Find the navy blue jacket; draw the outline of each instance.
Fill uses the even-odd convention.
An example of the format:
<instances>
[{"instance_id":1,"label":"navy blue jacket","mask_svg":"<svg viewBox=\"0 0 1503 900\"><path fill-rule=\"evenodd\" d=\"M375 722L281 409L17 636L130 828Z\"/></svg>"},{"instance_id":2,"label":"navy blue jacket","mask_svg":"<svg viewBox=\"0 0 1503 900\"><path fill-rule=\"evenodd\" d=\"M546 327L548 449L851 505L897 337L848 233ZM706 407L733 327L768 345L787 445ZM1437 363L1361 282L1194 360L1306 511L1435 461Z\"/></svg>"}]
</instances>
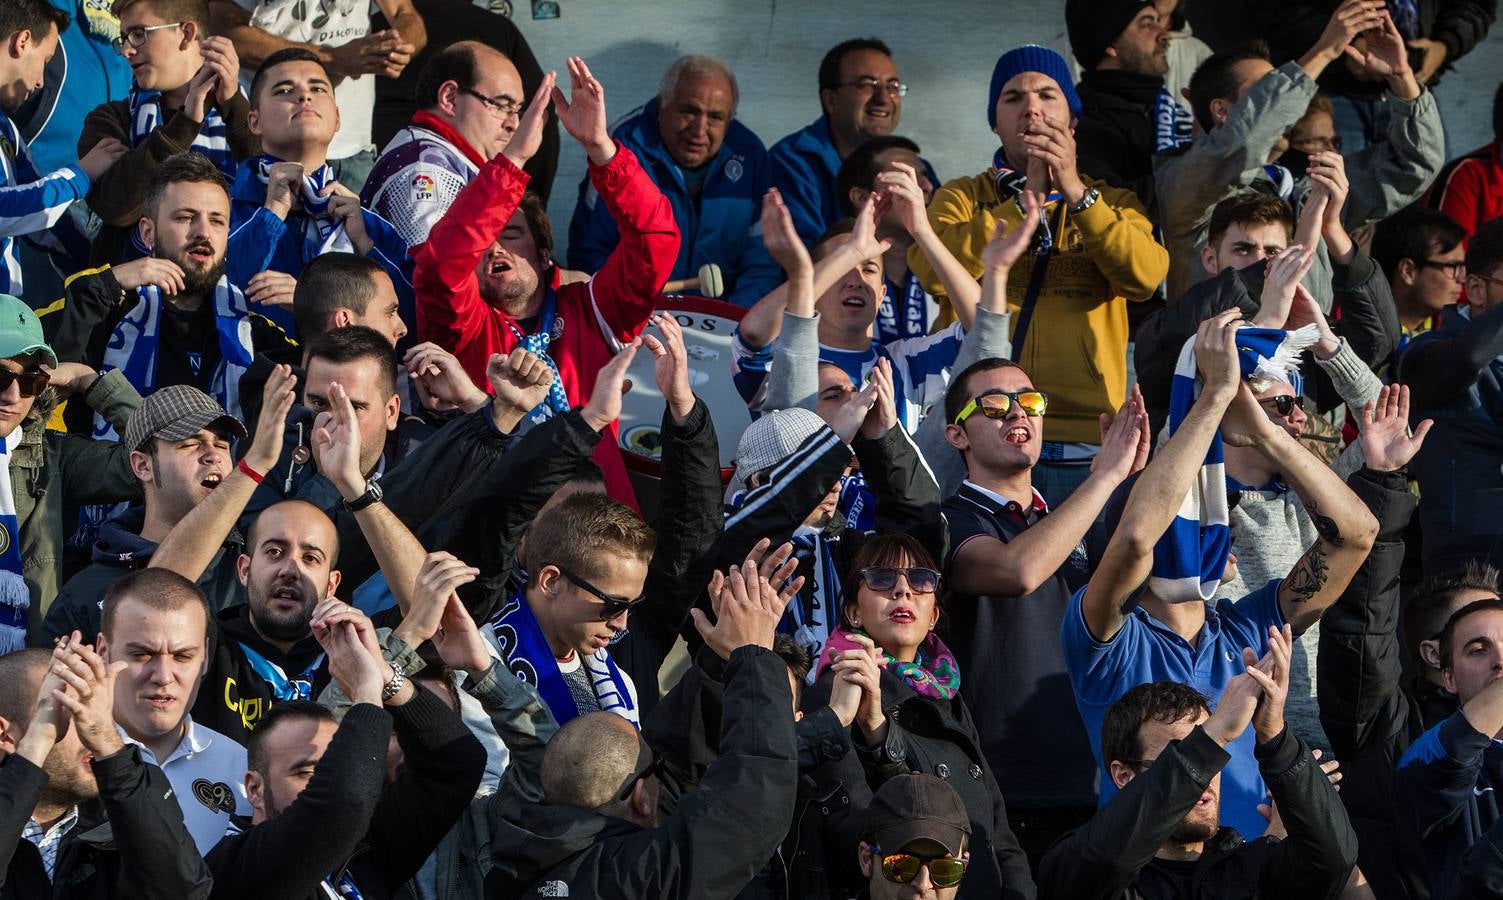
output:
<instances>
[{"instance_id":1,"label":"navy blue jacket","mask_svg":"<svg viewBox=\"0 0 1503 900\"><path fill-rule=\"evenodd\" d=\"M1503 745L1476 730L1460 710L1413 742L1401 759L1395 780L1396 814L1401 828L1407 829L1420 850L1433 897L1449 897L1468 849L1501 819L1498 790L1503 788Z\"/></svg>"}]
</instances>

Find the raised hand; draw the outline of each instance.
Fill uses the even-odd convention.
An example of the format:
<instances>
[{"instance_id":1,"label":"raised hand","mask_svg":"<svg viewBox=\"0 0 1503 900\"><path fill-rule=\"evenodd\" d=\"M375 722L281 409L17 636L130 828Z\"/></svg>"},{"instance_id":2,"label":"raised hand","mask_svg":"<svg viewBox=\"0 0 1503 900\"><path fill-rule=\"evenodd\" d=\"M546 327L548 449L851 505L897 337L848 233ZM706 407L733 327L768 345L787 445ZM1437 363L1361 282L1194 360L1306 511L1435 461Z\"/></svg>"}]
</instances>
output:
<instances>
[{"instance_id":1,"label":"raised hand","mask_svg":"<svg viewBox=\"0 0 1503 900\"><path fill-rule=\"evenodd\" d=\"M304 168L300 162L283 162L273 163L268 169L265 201L262 206L279 218L284 219L289 215L295 199L301 194L304 175Z\"/></svg>"},{"instance_id":2,"label":"raised hand","mask_svg":"<svg viewBox=\"0 0 1503 900\"><path fill-rule=\"evenodd\" d=\"M857 262L880 257L891 247L891 239L878 239L876 229L877 222L881 219L885 206L890 202L881 192L874 192L868 196L859 209L855 218L850 241L844 246Z\"/></svg>"},{"instance_id":3,"label":"raised hand","mask_svg":"<svg viewBox=\"0 0 1503 900\"><path fill-rule=\"evenodd\" d=\"M1415 73L1416 80L1422 84L1429 83L1448 59L1449 49L1443 42L1434 39L1416 38L1408 43L1410 47L1420 51L1422 55L1420 67Z\"/></svg>"},{"instance_id":4,"label":"raised hand","mask_svg":"<svg viewBox=\"0 0 1503 900\"><path fill-rule=\"evenodd\" d=\"M860 390L853 390L847 393L839 405L826 419L826 423L848 444L854 439L878 401L879 389L875 380L871 380Z\"/></svg>"},{"instance_id":5,"label":"raised hand","mask_svg":"<svg viewBox=\"0 0 1503 900\"><path fill-rule=\"evenodd\" d=\"M1077 153L1075 139L1069 127L1041 117L1038 121L1041 130L1023 136L1024 149L1031 160L1036 159L1046 164L1050 171L1053 183L1070 203L1076 203L1085 197L1086 188L1077 171Z\"/></svg>"},{"instance_id":6,"label":"raised hand","mask_svg":"<svg viewBox=\"0 0 1503 900\"><path fill-rule=\"evenodd\" d=\"M1345 51L1353 64L1369 75L1390 80L1411 77L1413 73L1408 60L1408 52L1403 39L1388 11L1384 8L1378 25L1363 34L1363 49L1351 46Z\"/></svg>"},{"instance_id":7,"label":"raised hand","mask_svg":"<svg viewBox=\"0 0 1503 900\"><path fill-rule=\"evenodd\" d=\"M247 283L245 294L247 300L260 304L277 306L290 311L293 306L297 280L290 274L268 270L264 270L255 274Z\"/></svg>"},{"instance_id":8,"label":"raised hand","mask_svg":"<svg viewBox=\"0 0 1503 900\"><path fill-rule=\"evenodd\" d=\"M695 397L690 382L688 371L688 355L683 339L682 329L673 316L662 312L653 314L648 323L656 326L663 335L662 339L644 333L642 339L644 344L653 355L655 380L666 402L670 414L676 423L681 424L685 421L695 405Z\"/></svg>"},{"instance_id":9,"label":"raised hand","mask_svg":"<svg viewBox=\"0 0 1503 900\"><path fill-rule=\"evenodd\" d=\"M1295 244L1286 248L1268 262L1265 273L1259 309L1253 320L1255 326L1267 328L1283 328L1288 319L1296 288L1313 264L1315 255L1314 248Z\"/></svg>"},{"instance_id":10,"label":"raised hand","mask_svg":"<svg viewBox=\"0 0 1503 900\"><path fill-rule=\"evenodd\" d=\"M1116 416L1099 415L1101 436L1100 451L1092 461L1091 472L1098 472L1119 484L1132 474L1146 467L1150 444L1150 427L1145 404L1138 385L1134 384L1128 397Z\"/></svg>"},{"instance_id":11,"label":"raised hand","mask_svg":"<svg viewBox=\"0 0 1503 900\"><path fill-rule=\"evenodd\" d=\"M873 404L860 428L860 435L868 439L877 440L884 436L894 427L898 426L898 413L895 403L895 392L890 361L885 357L879 357L869 375L871 384L876 390Z\"/></svg>"},{"instance_id":12,"label":"raised hand","mask_svg":"<svg viewBox=\"0 0 1503 900\"><path fill-rule=\"evenodd\" d=\"M792 578L798 567L798 561L793 555L794 548L792 542L786 542L774 549L768 538L762 538L750 549L741 566L744 572L754 571L771 585L782 585L778 589L781 602L785 604L795 595L804 582L804 577ZM710 590L713 595L723 588L724 577L718 571L712 579Z\"/></svg>"},{"instance_id":13,"label":"raised hand","mask_svg":"<svg viewBox=\"0 0 1503 900\"><path fill-rule=\"evenodd\" d=\"M49 668L42 680L34 707L34 711L23 735L16 744L16 754L41 768L55 743L63 737L71 724L71 716L53 692L68 693L70 689L67 682ZM81 638L76 630L69 639L75 641ZM54 652L54 662L58 657L58 647Z\"/></svg>"},{"instance_id":14,"label":"raised hand","mask_svg":"<svg viewBox=\"0 0 1503 900\"><path fill-rule=\"evenodd\" d=\"M1361 442L1366 467L1375 471L1399 471L1416 455L1433 424L1433 420L1427 419L1420 422L1414 431L1409 429L1410 389L1407 385L1385 385L1381 389L1376 402L1369 402L1364 406Z\"/></svg>"},{"instance_id":15,"label":"raised hand","mask_svg":"<svg viewBox=\"0 0 1503 900\"><path fill-rule=\"evenodd\" d=\"M566 100L561 90L556 87L552 91L554 104L560 123L568 133L583 145L591 162L597 165L605 165L615 154L615 145L609 134L603 86L592 74L581 57L569 57L567 63L570 79L570 97Z\"/></svg>"},{"instance_id":16,"label":"raised hand","mask_svg":"<svg viewBox=\"0 0 1503 900\"><path fill-rule=\"evenodd\" d=\"M794 272L807 272L812 270L812 262L807 249L798 234L779 191L775 188L769 188L763 199L761 218L764 247L785 272L791 276Z\"/></svg>"},{"instance_id":17,"label":"raised hand","mask_svg":"<svg viewBox=\"0 0 1503 900\"><path fill-rule=\"evenodd\" d=\"M983 268L988 275L995 273L1004 277L1028 249L1039 222L1040 209L1037 197L1029 191L1019 195L1024 208L1024 217L1018 225L1009 228L1005 220L998 218L992 237L982 250Z\"/></svg>"},{"instance_id":18,"label":"raised hand","mask_svg":"<svg viewBox=\"0 0 1503 900\"><path fill-rule=\"evenodd\" d=\"M46 369L50 377L48 385L57 391L58 395L63 398L84 393L91 387L99 373L91 367L81 363L61 362L56 368Z\"/></svg>"},{"instance_id":19,"label":"raised hand","mask_svg":"<svg viewBox=\"0 0 1503 900\"><path fill-rule=\"evenodd\" d=\"M414 649L424 642L433 639L441 627L441 621L450 598L458 599L456 592L459 587L474 581L480 571L445 551L432 551L426 555L415 578L413 603L393 633Z\"/></svg>"},{"instance_id":20,"label":"raised hand","mask_svg":"<svg viewBox=\"0 0 1503 900\"><path fill-rule=\"evenodd\" d=\"M330 675L342 691L354 704L365 703L381 706L383 686L392 678L393 669L383 658L375 641L374 629L368 619L359 611L335 598L327 598L316 607L310 622L313 635L326 652Z\"/></svg>"},{"instance_id":21,"label":"raised hand","mask_svg":"<svg viewBox=\"0 0 1503 900\"><path fill-rule=\"evenodd\" d=\"M581 414L587 424L597 432L603 431L620 416L622 396L631 388L631 383L626 377L627 370L643 342L640 335L630 344L617 354L600 369L590 399L583 409Z\"/></svg>"},{"instance_id":22,"label":"raised hand","mask_svg":"<svg viewBox=\"0 0 1503 900\"><path fill-rule=\"evenodd\" d=\"M712 581L712 603L717 621L712 625L701 609L690 610L695 626L709 648L727 660L733 651L741 646L752 645L771 648L776 628L788 599L758 572L758 568L732 565L726 574L716 573L716 581ZM715 590L716 582L720 583L720 590Z\"/></svg>"},{"instance_id":23,"label":"raised hand","mask_svg":"<svg viewBox=\"0 0 1503 900\"><path fill-rule=\"evenodd\" d=\"M1228 446L1247 447L1260 446L1284 433L1282 428L1270 420L1246 383L1238 384L1237 392L1227 407L1221 426L1222 439Z\"/></svg>"},{"instance_id":24,"label":"raised hand","mask_svg":"<svg viewBox=\"0 0 1503 900\"><path fill-rule=\"evenodd\" d=\"M1307 173L1315 185L1322 190L1327 199L1322 218L1322 232L1342 227L1341 216L1350 186L1344 167L1344 158L1340 153L1332 151L1322 151L1310 155Z\"/></svg>"},{"instance_id":25,"label":"raised hand","mask_svg":"<svg viewBox=\"0 0 1503 900\"><path fill-rule=\"evenodd\" d=\"M431 342L424 342L408 349L403 358L403 365L417 390L422 404L425 408L436 411L459 409L472 411L484 405L488 399L486 392L475 385L453 354ZM496 354L495 359L505 359Z\"/></svg>"},{"instance_id":26,"label":"raised hand","mask_svg":"<svg viewBox=\"0 0 1503 900\"><path fill-rule=\"evenodd\" d=\"M1293 636L1291 626L1286 625L1268 628L1269 639L1268 652L1260 661L1249 647L1243 649L1243 658L1248 674L1259 684L1261 691L1252 720L1258 743L1264 744L1279 736L1285 728L1284 710L1289 688Z\"/></svg>"},{"instance_id":27,"label":"raised hand","mask_svg":"<svg viewBox=\"0 0 1503 900\"><path fill-rule=\"evenodd\" d=\"M78 165L91 180L97 179L112 167L115 162L125 156L129 149L127 145L114 138L104 138L95 144L79 161Z\"/></svg>"},{"instance_id":28,"label":"raised hand","mask_svg":"<svg viewBox=\"0 0 1503 900\"><path fill-rule=\"evenodd\" d=\"M1223 747L1240 737L1252 721L1262 690L1259 682L1245 672L1231 678L1223 690L1214 710L1202 726L1205 733Z\"/></svg>"},{"instance_id":29,"label":"raised hand","mask_svg":"<svg viewBox=\"0 0 1503 900\"><path fill-rule=\"evenodd\" d=\"M109 757L125 746L116 728L113 712L115 682L119 672L128 666L122 661L107 664L94 649L81 641L78 631L54 650L51 673L67 685L68 691L54 687L52 697L69 715L83 745L96 759Z\"/></svg>"},{"instance_id":30,"label":"raised hand","mask_svg":"<svg viewBox=\"0 0 1503 900\"><path fill-rule=\"evenodd\" d=\"M905 230L915 237L932 230L926 211L927 203L913 167L905 163L895 162L887 170L877 174L877 182L892 201L892 207L899 215Z\"/></svg>"},{"instance_id":31,"label":"raised hand","mask_svg":"<svg viewBox=\"0 0 1503 900\"><path fill-rule=\"evenodd\" d=\"M1341 56L1355 57L1354 61L1361 62L1361 55L1349 46L1358 35L1382 25L1383 0L1346 0L1332 14L1319 38L1310 53L1324 55L1330 62Z\"/></svg>"},{"instance_id":32,"label":"raised hand","mask_svg":"<svg viewBox=\"0 0 1503 900\"><path fill-rule=\"evenodd\" d=\"M530 412L545 400L555 377L552 367L541 357L518 346L506 357L494 353L488 362L486 373L494 395L492 400L494 421L503 433L508 433Z\"/></svg>"},{"instance_id":33,"label":"raised hand","mask_svg":"<svg viewBox=\"0 0 1503 900\"><path fill-rule=\"evenodd\" d=\"M328 392L329 409L318 414L312 438L312 447L319 471L333 483L345 500L355 500L366 491L366 478L361 466L361 441L355 412L346 390L338 382L331 382Z\"/></svg>"},{"instance_id":34,"label":"raised hand","mask_svg":"<svg viewBox=\"0 0 1503 900\"><path fill-rule=\"evenodd\" d=\"M1319 337L1313 348L1319 358L1329 359L1340 349L1340 340L1331 328L1317 301L1302 284L1296 284L1294 296L1286 321L1282 327L1291 331L1310 325L1316 326Z\"/></svg>"},{"instance_id":35,"label":"raised hand","mask_svg":"<svg viewBox=\"0 0 1503 900\"><path fill-rule=\"evenodd\" d=\"M869 743L875 743L884 733L886 720L881 700L881 665L882 653L870 637L862 634L852 634L849 639L860 645L860 649L844 651L831 656L831 668L836 673L837 681L849 681L860 689L861 697L858 707L856 721Z\"/></svg>"},{"instance_id":36,"label":"raised hand","mask_svg":"<svg viewBox=\"0 0 1503 900\"><path fill-rule=\"evenodd\" d=\"M331 218L341 220L345 232L356 252L361 255L366 255L375 245L368 235L365 224L364 213L357 195L337 182L331 182L322 189L319 195L330 198L326 214Z\"/></svg>"},{"instance_id":37,"label":"raised hand","mask_svg":"<svg viewBox=\"0 0 1503 900\"><path fill-rule=\"evenodd\" d=\"M213 74L215 82L214 102L222 108L231 101L239 89L238 79L240 66L237 53L231 40L225 36L215 35L204 38L199 45L204 59L203 69L207 69Z\"/></svg>"},{"instance_id":38,"label":"raised hand","mask_svg":"<svg viewBox=\"0 0 1503 900\"><path fill-rule=\"evenodd\" d=\"M202 65L189 81L181 108L182 113L195 122L202 123L212 105L217 86L217 73L207 65Z\"/></svg>"},{"instance_id":39,"label":"raised hand","mask_svg":"<svg viewBox=\"0 0 1503 900\"><path fill-rule=\"evenodd\" d=\"M162 293L173 296L184 289L184 274L180 266L171 260L152 257L144 257L125 263L110 267L109 271L120 285L122 289L131 290L147 285L156 286Z\"/></svg>"},{"instance_id":40,"label":"raised hand","mask_svg":"<svg viewBox=\"0 0 1503 900\"><path fill-rule=\"evenodd\" d=\"M1198 369L1204 380L1207 392L1218 391L1230 399L1230 395L1241 382L1241 371L1235 339L1236 330L1241 323L1241 311L1234 307L1203 321L1197 330L1194 354Z\"/></svg>"},{"instance_id":41,"label":"raised hand","mask_svg":"<svg viewBox=\"0 0 1503 900\"><path fill-rule=\"evenodd\" d=\"M523 113L502 154L519 168L525 165L541 146L548 112L556 86L556 72L550 71L544 76L541 84Z\"/></svg>"},{"instance_id":42,"label":"raised hand","mask_svg":"<svg viewBox=\"0 0 1503 900\"><path fill-rule=\"evenodd\" d=\"M289 365L277 365L272 370L263 389L262 405L244 462L255 471L263 475L276 465L280 458L282 448L286 418L296 398L296 377Z\"/></svg>"}]
</instances>

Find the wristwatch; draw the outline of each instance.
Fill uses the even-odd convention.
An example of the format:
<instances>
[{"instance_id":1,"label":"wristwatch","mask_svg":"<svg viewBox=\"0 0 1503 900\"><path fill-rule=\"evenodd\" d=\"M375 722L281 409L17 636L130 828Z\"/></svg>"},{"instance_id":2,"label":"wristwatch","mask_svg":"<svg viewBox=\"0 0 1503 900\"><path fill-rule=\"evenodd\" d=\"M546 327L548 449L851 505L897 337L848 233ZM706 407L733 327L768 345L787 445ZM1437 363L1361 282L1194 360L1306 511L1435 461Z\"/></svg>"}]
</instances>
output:
<instances>
[{"instance_id":1,"label":"wristwatch","mask_svg":"<svg viewBox=\"0 0 1503 900\"><path fill-rule=\"evenodd\" d=\"M393 676L385 685L382 690L382 702L391 701L406 683L406 677L400 668L393 666Z\"/></svg>"},{"instance_id":2,"label":"wristwatch","mask_svg":"<svg viewBox=\"0 0 1503 900\"><path fill-rule=\"evenodd\" d=\"M343 500L343 507L350 512L358 512L382 500L383 492L376 477L372 477L367 483L365 491L358 497L353 500Z\"/></svg>"},{"instance_id":3,"label":"wristwatch","mask_svg":"<svg viewBox=\"0 0 1503 900\"><path fill-rule=\"evenodd\" d=\"M1088 188L1081 200L1075 204L1071 204L1068 208L1069 212L1073 214L1077 214L1091 207L1099 200L1100 196L1099 192L1094 188Z\"/></svg>"}]
</instances>

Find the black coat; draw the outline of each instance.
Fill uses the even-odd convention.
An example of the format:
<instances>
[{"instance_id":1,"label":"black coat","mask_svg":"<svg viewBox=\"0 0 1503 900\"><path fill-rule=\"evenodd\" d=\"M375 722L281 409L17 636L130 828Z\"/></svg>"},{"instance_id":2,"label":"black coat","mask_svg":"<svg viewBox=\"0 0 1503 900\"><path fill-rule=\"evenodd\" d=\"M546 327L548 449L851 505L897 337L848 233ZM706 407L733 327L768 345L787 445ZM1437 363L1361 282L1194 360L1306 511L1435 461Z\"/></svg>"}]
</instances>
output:
<instances>
[{"instance_id":1,"label":"black coat","mask_svg":"<svg viewBox=\"0 0 1503 900\"><path fill-rule=\"evenodd\" d=\"M1157 222L1152 160L1155 147L1155 103L1165 83L1161 77L1118 70L1094 70L1084 74L1076 86L1083 107L1075 132L1078 168L1081 172L1103 180L1112 185L1133 191L1153 220Z\"/></svg>"},{"instance_id":2,"label":"black coat","mask_svg":"<svg viewBox=\"0 0 1503 900\"><path fill-rule=\"evenodd\" d=\"M959 794L971 819L970 865L957 897L1017 900L1031 900L1036 894L1027 859L1009 826L1003 796L987 763L970 712L960 696L944 702L917 695L898 675L884 669L881 676L882 703L887 719L887 733L881 746L865 748L860 735L854 735L854 754L861 763L873 791L892 778L911 772L930 774L947 781ZM806 693L803 705L807 712L827 705L835 675L827 669Z\"/></svg>"}]
</instances>

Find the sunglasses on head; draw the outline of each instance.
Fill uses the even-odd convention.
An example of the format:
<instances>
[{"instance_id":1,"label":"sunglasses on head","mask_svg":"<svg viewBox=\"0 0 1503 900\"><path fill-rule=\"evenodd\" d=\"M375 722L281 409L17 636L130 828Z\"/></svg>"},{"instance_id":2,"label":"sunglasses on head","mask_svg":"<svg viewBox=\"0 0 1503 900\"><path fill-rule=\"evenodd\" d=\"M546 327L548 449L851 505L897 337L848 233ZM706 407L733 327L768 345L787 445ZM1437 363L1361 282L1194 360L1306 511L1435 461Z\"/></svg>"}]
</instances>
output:
<instances>
[{"instance_id":1,"label":"sunglasses on head","mask_svg":"<svg viewBox=\"0 0 1503 900\"><path fill-rule=\"evenodd\" d=\"M979 409L986 418L997 420L1002 419L1008 414L1015 402L1027 416L1034 417L1043 416L1047 411L1048 397L1044 392L1035 390L1018 392L992 391L974 398L966 405L954 419L953 424L959 425Z\"/></svg>"},{"instance_id":2,"label":"sunglasses on head","mask_svg":"<svg viewBox=\"0 0 1503 900\"><path fill-rule=\"evenodd\" d=\"M904 576L910 588L917 593L932 593L937 591L941 574L933 569L922 567L898 568L892 567L866 567L859 571L866 586L875 591L886 591L895 587L899 575Z\"/></svg>"},{"instance_id":3,"label":"sunglasses on head","mask_svg":"<svg viewBox=\"0 0 1503 900\"><path fill-rule=\"evenodd\" d=\"M631 600L625 600L607 594L589 582L565 568L555 564L561 573L571 582L602 601L598 621L609 621L624 613L628 613L646 600L645 594Z\"/></svg>"},{"instance_id":4,"label":"sunglasses on head","mask_svg":"<svg viewBox=\"0 0 1503 900\"><path fill-rule=\"evenodd\" d=\"M1305 410L1305 397L1301 395L1294 396L1288 395L1279 395L1259 400L1260 405L1266 406L1272 404L1280 416L1289 416L1296 407Z\"/></svg>"},{"instance_id":5,"label":"sunglasses on head","mask_svg":"<svg viewBox=\"0 0 1503 900\"><path fill-rule=\"evenodd\" d=\"M905 884L912 882L918 875L921 868L928 867L930 879L936 887L949 887L959 884L964 877L969 860L969 853L959 858L947 856L927 856L906 852L884 854L876 844L867 844L868 851L881 859L880 869L884 879L892 883Z\"/></svg>"},{"instance_id":6,"label":"sunglasses on head","mask_svg":"<svg viewBox=\"0 0 1503 900\"><path fill-rule=\"evenodd\" d=\"M0 368L0 392L8 390L12 383L18 383L21 397L34 397L41 393L50 383L50 374L41 371L16 373L6 369Z\"/></svg>"}]
</instances>

